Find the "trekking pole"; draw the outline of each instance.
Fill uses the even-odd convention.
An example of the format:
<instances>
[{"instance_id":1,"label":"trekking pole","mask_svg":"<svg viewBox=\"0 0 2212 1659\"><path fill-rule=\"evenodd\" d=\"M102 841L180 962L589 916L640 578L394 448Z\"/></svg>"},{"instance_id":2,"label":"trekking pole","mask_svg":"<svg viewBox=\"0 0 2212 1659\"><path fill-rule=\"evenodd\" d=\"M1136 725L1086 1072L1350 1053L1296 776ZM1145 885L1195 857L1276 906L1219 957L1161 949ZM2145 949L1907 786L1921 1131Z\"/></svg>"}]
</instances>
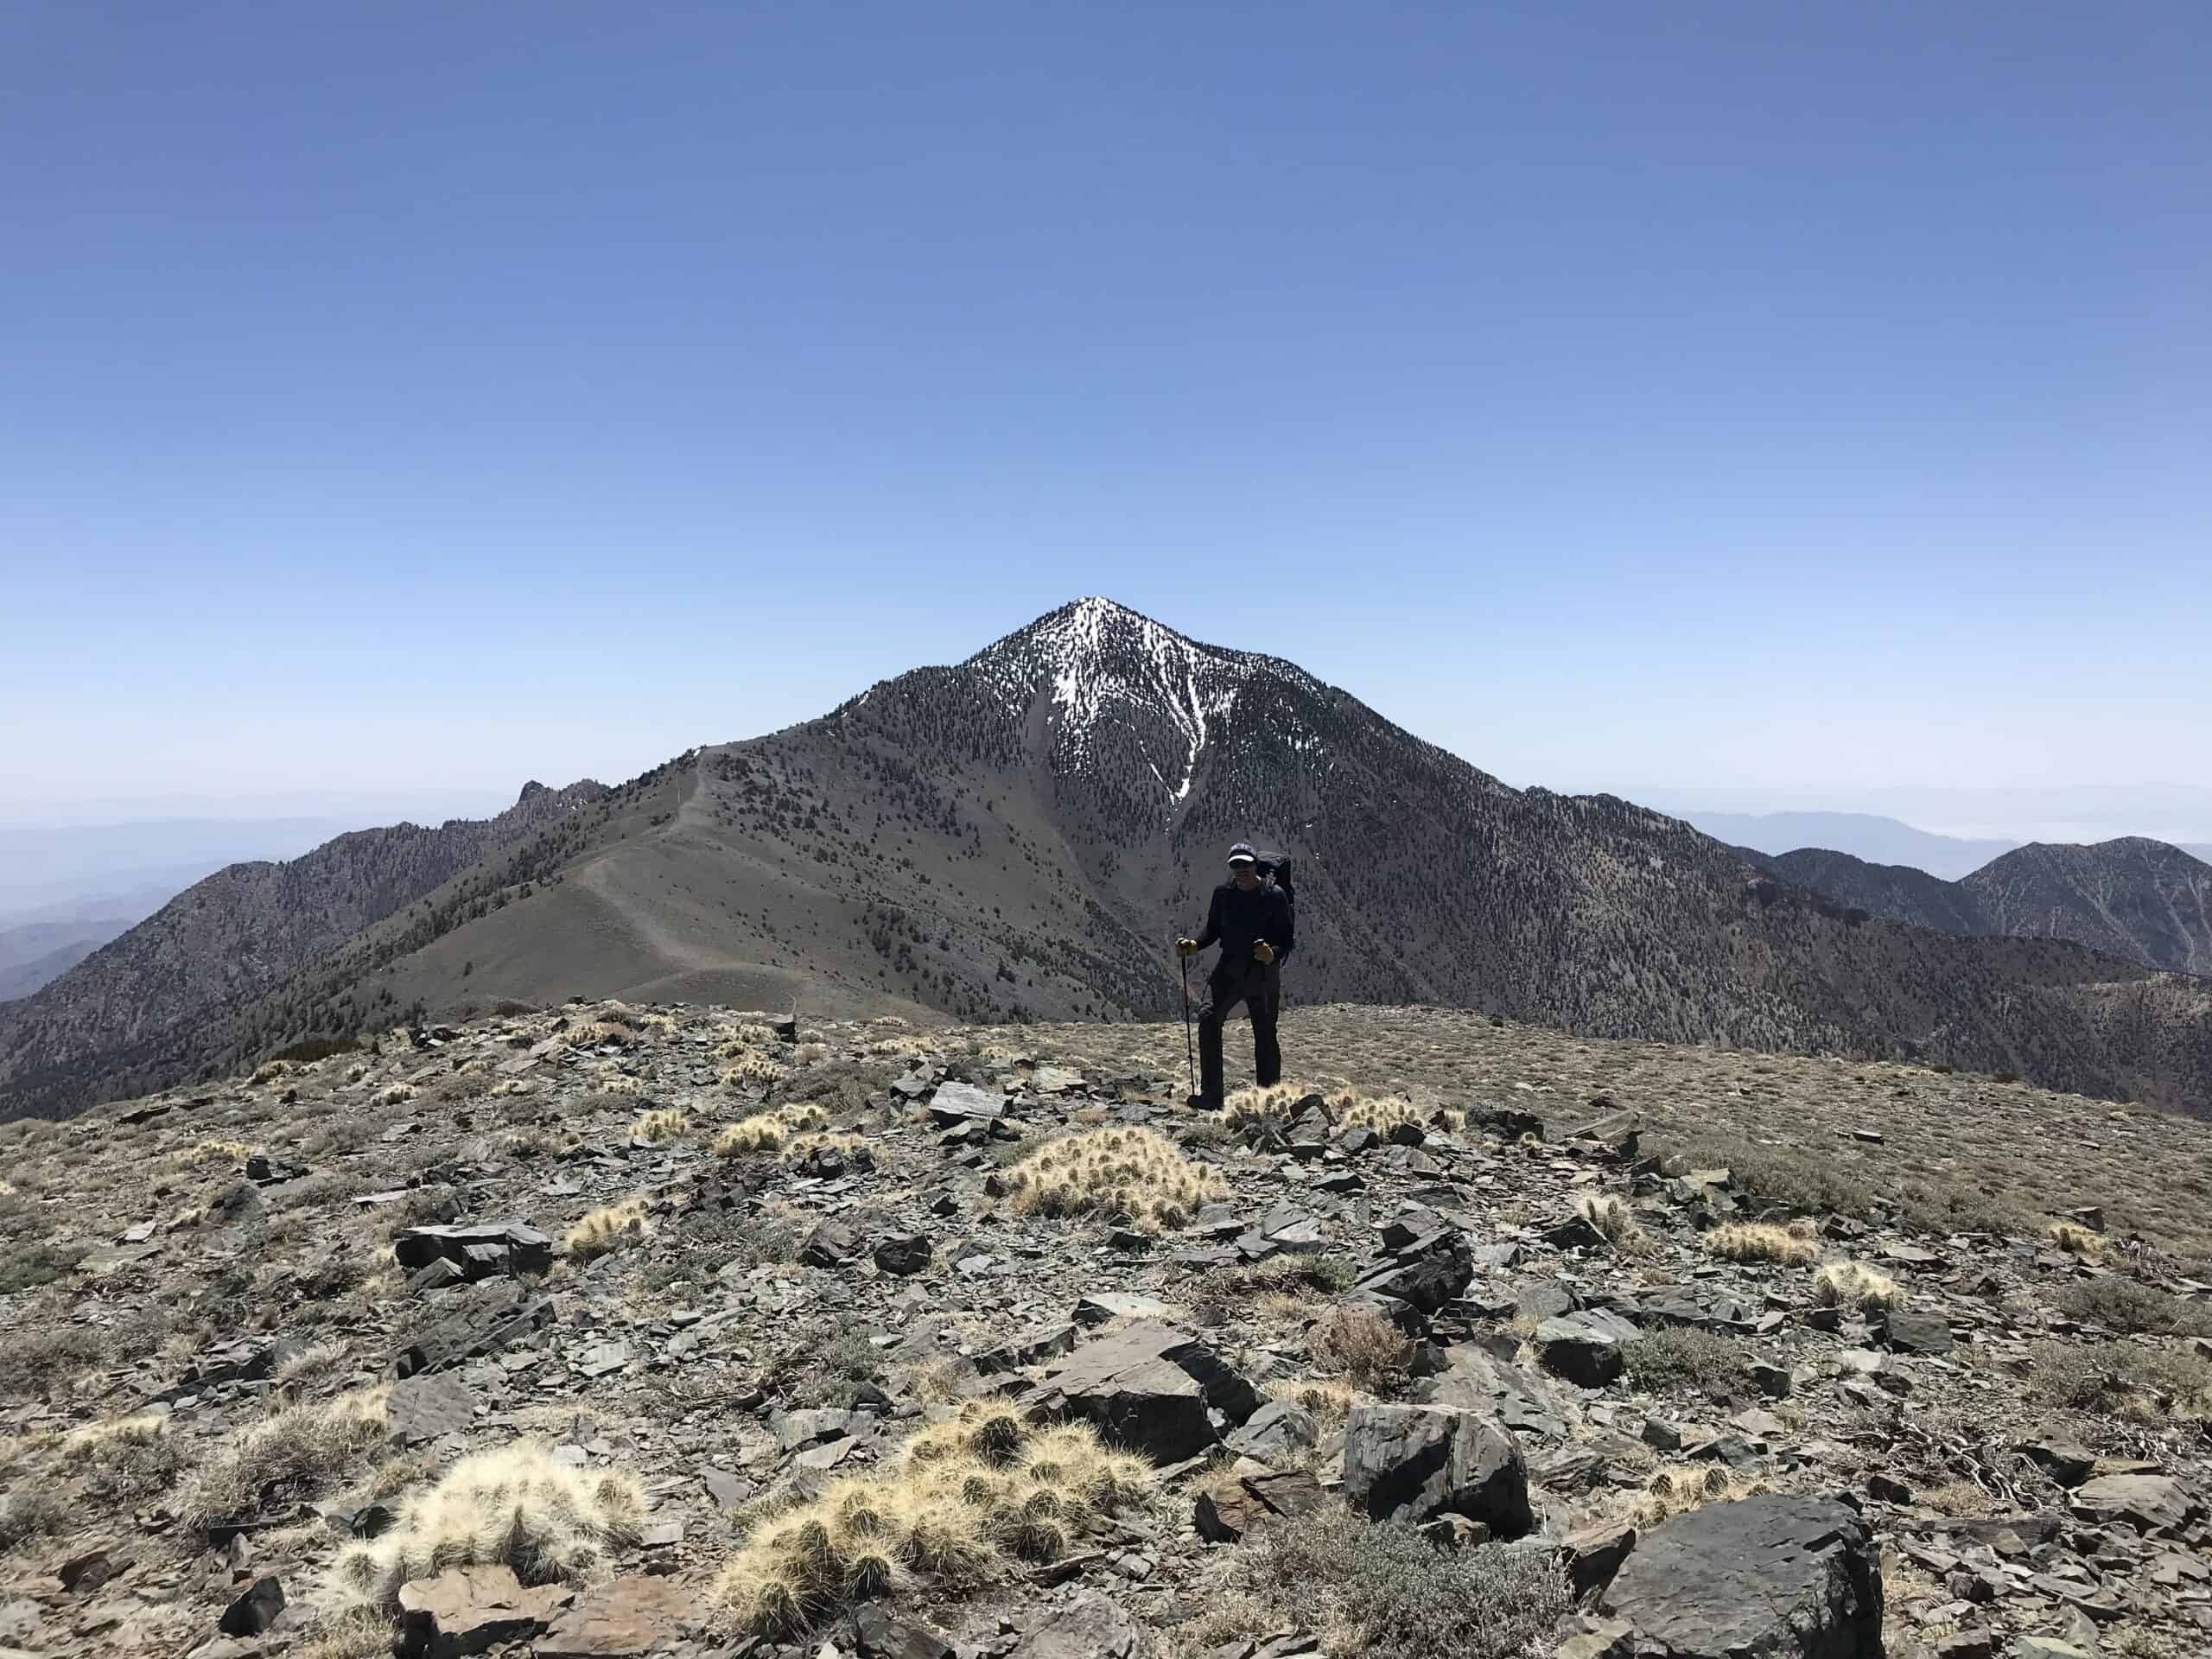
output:
<instances>
[{"instance_id":1,"label":"trekking pole","mask_svg":"<svg viewBox=\"0 0 2212 1659\"><path fill-rule=\"evenodd\" d=\"M1193 1041L1192 1032L1190 1001L1188 992L1188 958L1178 953L1181 969L1183 1012L1186 1031L1186 1058L1191 1096L1198 1094Z\"/></svg>"}]
</instances>

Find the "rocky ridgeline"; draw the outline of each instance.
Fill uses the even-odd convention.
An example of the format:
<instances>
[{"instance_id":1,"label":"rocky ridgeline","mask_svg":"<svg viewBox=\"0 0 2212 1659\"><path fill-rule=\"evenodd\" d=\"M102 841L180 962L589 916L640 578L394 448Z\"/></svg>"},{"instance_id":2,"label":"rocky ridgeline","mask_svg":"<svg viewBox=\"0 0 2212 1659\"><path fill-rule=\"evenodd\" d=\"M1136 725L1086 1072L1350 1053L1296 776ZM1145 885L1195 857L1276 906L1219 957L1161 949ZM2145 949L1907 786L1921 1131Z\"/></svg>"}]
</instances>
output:
<instances>
[{"instance_id":1,"label":"rocky ridgeline","mask_svg":"<svg viewBox=\"0 0 2212 1659\"><path fill-rule=\"evenodd\" d=\"M2212 1290L2107 1248L2093 1212L2037 1238L1914 1236L1850 1215L1790 1213L1725 1169L1687 1169L1646 1156L1633 1102L1591 1101L1568 1122L1477 1098L1422 1104L1289 1088L1219 1116L1184 1109L1180 1077L1076 1068L1007 1034L796 1025L721 1010L597 1006L421 1031L359 1052L7 1131L0 1653L237 1656L780 1654L870 1659L1422 1655L2183 1656L2212 1648ZM974 1471L914 1508L907 1489L949 1446ZM1108 1474L1078 1499L1046 1464L1088 1458ZM977 1504L976 1536L926 1541Z\"/></svg>"}]
</instances>

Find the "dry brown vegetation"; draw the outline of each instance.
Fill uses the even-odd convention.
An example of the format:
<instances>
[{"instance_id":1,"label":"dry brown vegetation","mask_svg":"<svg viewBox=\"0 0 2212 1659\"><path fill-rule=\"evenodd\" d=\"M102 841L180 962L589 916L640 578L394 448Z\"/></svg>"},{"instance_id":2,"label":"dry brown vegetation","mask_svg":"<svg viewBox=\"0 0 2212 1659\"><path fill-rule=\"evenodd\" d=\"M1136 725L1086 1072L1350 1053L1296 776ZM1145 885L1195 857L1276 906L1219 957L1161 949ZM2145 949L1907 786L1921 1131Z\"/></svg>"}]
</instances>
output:
<instances>
[{"instance_id":1,"label":"dry brown vegetation","mask_svg":"<svg viewBox=\"0 0 2212 1659\"><path fill-rule=\"evenodd\" d=\"M1738 1262L1764 1262L1790 1266L1807 1266L1817 1259L1819 1249L1810 1222L1801 1222L1785 1227L1767 1224L1730 1224L1713 1228L1703 1236L1704 1247L1719 1258Z\"/></svg>"},{"instance_id":2,"label":"dry brown vegetation","mask_svg":"<svg viewBox=\"0 0 2212 1659\"><path fill-rule=\"evenodd\" d=\"M1184 1226L1205 1202L1226 1196L1228 1187L1216 1173L1190 1160L1166 1137L1147 1128L1114 1128L1082 1131L1048 1143L1006 1170L1001 1178L1017 1213L1058 1217L1101 1215L1151 1232L1172 1230Z\"/></svg>"},{"instance_id":3,"label":"dry brown vegetation","mask_svg":"<svg viewBox=\"0 0 2212 1659\"><path fill-rule=\"evenodd\" d=\"M918 1579L941 1592L964 1593L1005 1569L1007 1561L1056 1561L1103 1518L1144 1497L1152 1488L1152 1471L1139 1458L1108 1451L1085 1425L1035 1428L1016 1409L1001 1402L969 1402L954 1420L926 1427L908 1442L895 1466L881 1474L842 1481L816 1499L763 1519L718 1578L710 1598L736 1629L766 1637L788 1637L814 1625L851 1601L885 1593L906 1580Z\"/></svg>"},{"instance_id":4,"label":"dry brown vegetation","mask_svg":"<svg viewBox=\"0 0 2212 1659\"><path fill-rule=\"evenodd\" d=\"M611 1252L642 1236L645 1228L645 1202L642 1197L634 1196L619 1203L594 1209L585 1214L566 1235L563 1246L569 1257L588 1262Z\"/></svg>"}]
</instances>

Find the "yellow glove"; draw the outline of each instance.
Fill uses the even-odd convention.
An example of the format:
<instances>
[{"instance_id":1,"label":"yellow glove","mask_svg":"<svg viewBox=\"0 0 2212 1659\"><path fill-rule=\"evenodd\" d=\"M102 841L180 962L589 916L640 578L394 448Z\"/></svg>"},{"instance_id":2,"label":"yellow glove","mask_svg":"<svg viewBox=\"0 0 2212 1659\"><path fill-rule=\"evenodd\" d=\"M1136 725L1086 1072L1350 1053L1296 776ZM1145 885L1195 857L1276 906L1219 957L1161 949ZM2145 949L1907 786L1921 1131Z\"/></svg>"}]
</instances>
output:
<instances>
[{"instance_id":1,"label":"yellow glove","mask_svg":"<svg viewBox=\"0 0 2212 1659\"><path fill-rule=\"evenodd\" d=\"M1179 957L1186 958L1196 954L1199 948L1195 940L1188 938L1183 938L1176 940L1176 948Z\"/></svg>"},{"instance_id":2,"label":"yellow glove","mask_svg":"<svg viewBox=\"0 0 2212 1659\"><path fill-rule=\"evenodd\" d=\"M1275 957L1275 950L1265 939L1254 943L1253 952L1255 959L1262 965L1272 964Z\"/></svg>"}]
</instances>

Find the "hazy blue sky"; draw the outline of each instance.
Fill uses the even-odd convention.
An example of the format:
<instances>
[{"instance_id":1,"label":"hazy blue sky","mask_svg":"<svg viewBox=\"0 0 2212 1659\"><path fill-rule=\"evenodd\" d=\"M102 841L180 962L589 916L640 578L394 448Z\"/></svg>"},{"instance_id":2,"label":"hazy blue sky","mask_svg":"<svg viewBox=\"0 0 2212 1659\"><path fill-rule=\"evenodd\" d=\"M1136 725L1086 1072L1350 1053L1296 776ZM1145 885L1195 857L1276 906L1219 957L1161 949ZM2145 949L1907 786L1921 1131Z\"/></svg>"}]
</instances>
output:
<instances>
[{"instance_id":1,"label":"hazy blue sky","mask_svg":"<svg viewBox=\"0 0 2212 1659\"><path fill-rule=\"evenodd\" d=\"M514 789L525 776L620 778L683 748L805 718L884 674L959 657L1071 596L1105 592L1206 640L1280 652L1511 782L1847 805L1874 787L2201 783L2212 771L2212 7L2176 3L1304 5L104 6L0 6L0 696L9 714L0 812L101 798Z\"/></svg>"}]
</instances>

